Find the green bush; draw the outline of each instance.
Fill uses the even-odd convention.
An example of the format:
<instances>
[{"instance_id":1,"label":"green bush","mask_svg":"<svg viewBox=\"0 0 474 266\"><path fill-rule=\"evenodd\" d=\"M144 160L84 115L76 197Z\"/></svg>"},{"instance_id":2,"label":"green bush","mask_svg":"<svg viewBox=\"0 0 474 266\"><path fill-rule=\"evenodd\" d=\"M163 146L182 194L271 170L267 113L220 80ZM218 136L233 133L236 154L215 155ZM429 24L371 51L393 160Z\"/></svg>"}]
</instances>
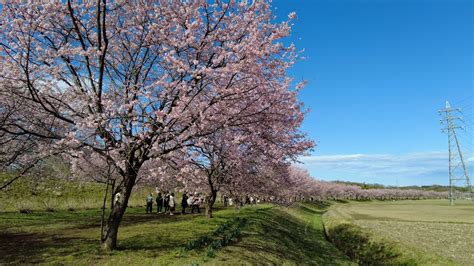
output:
<instances>
[{"instance_id":1,"label":"green bush","mask_svg":"<svg viewBox=\"0 0 474 266\"><path fill-rule=\"evenodd\" d=\"M215 255L215 250L211 247L210 247L206 250L205 257L208 258L213 258Z\"/></svg>"},{"instance_id":2,"label":"green bush","mask_svg":"<svg viewBox=\"0 0 474 266\"><path fill-rule=\"evenodd\" d=\"M215 256L215 252L225 246L229 245L233 241L237 240L241 234L241 228L245 225L247 221L245 218L235 217L218 226L213 232L207 234L202 236L195 240L188 242L185 246L181 251L182 252L190 251L190 250L202 248L207 246L203 254L204 259L211 258Z\"/></svg>"}]
</instances>

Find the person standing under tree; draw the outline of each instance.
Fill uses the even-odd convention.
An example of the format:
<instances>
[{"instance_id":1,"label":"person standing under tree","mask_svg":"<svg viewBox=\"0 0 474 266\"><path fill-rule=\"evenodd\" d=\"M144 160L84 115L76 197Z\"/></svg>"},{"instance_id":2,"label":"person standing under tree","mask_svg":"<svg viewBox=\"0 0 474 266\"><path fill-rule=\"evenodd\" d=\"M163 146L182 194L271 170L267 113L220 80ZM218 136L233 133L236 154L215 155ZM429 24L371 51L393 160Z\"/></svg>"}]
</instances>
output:
<instances>
[{"instance_id":1,"label":"person standing under tree","mask_svg":"<svg viewBox=\"0 0 474 266\"><path fill-rule=\"evenodd\" d=\"M223 203L224 207L227 207L228 205L228 200L229 200L228 196L224 194L223 199Z\"/></svg>"},{"instance_id":2,"label":"person standing under tree","mask_svg":"<svg viewBox=\"0 0 474 266\"><path fill-rule=\"evenodd\" d=\"M194 210L197 209L197 212L200 213L200 209L199 206L200 202L200 198L196 192L193 198L192 204L191 213L194 213Z\"/></svg>"},{"instance_id":3,"label":"person standing under tree","mask_svg":"<svg viewBox=\"0 0 474 266\"><path fill-rule=\"evenodd\" d=\"M119 204L121 199L121 195L120 192L117 192L115 195L114 200L114 204Z\"/></svg>"},{"instance_id":4,"label":"person standing under tree","mask_svg":"<svg viewBox=\"0 0 474 266\"><path fill-rule=\"evenodd\" d=\"M158 194L156 198L157 208L157 214L161 214L161 211L163 207L163 198L161 192L158 192Z\"/></svg>"},{"instance_id":5,"label":"person standing under tree","mask_svg":"<svg viewBox=\"0 0 474 266\"><path fill-rule=\"evenodd\" d=\"M164 206L164 213L167 213L169 210L169 200L170 196L169 192L166 192L166 193L163 198L164 198L163 200L164 204L163 202Z\"/></svg>"},{"instance_id":6,"label":"person standing under tree","mask_svg":"<svg viewBox=\"0 0 474 266\"><path fill-rule=\"evenodd\" d=\"M151 192L146 198L146 211L147 215L148 213L152 213L153 197Z\"/></svg>"},{"instance_id":7,"label":"person standing under tree","mask_svg":"<svg viewBox=\"0 0 474 266\"><path fill-rule=\"evenodd\" d=\"M186 209L188 206L188 202L187 204L188 197L186 193L187 192L184 192L182 198L181 204L182 210L182 214L185 214L186 213Z\"/></svg>"},{"instance_id":8,"label":"person standing under tree","mask_svg":"<svg viewBox=\"0 0 474 266\"><path fill-rule=\"evenodd\" d=\"M190 193L190 195L187 200L187 206L192 207L194 201L194 197L192 193Z\"/></svg>"},{"instance_id":9,"label":"person standing under tree","mask_svg":"<svg viewBox=\"0 0 474 266\"><path fill-rule=\"evenodd\" d=\"M173 213L175 210L175 205L176 205L174 197L174 193L171 193L170 197L169 198L170 215L174 215Z\"/></svg>"}]
</instances>

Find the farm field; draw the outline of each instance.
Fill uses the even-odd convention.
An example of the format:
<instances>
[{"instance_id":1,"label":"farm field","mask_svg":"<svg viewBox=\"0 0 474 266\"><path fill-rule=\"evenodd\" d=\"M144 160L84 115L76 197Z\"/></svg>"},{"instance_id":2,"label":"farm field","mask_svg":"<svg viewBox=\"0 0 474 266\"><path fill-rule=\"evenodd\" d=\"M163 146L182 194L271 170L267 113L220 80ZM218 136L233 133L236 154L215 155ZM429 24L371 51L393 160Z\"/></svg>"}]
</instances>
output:
<instances>
[{"instance_id":1,"label":"farm field","mask_svg":"<svg viewBox=\"0 0 474 266\"><path fill-rule=\"evenodd\" d=\"M474 246L474 203L470 201L457 201L455 206L449 206L448 200L420 200L410 201L400 201L352 202L348 204L337 205L336 210L338 214L345 219L352 221L352 223L372 232L376 235L398 243L407 253L420 251L425 254L439 256L460 265L474 265L474 254L472 250Z\"/></svg>"},{"instance_id":2,"label":"farm field","mask_svg":"<svg viewBox=\"0 0 474 266\"><path fill-rule=\"evenodd\" d=\"M36 211L30 214L8 213L0 213L0 263L44 263L133 265L154 264L233 264L237 263L294 264L351 265L349 259L325 239L321 219L326 206L311 204L301 204L291 208L283 208L272 205L259 205L238 210L231 208L221 208L216 211L214 218L209 219L202 215L146 215L143 208L130 208L125 215L119 235L119 249L109 253L100 251L99 230L99 210L63 211L52 212ZM247 221L243 227L241 235L225 246L210 252L207 244L184 252L184 247L204 235L214 232L218 226L233 219L236 216Z\"/></svg>"}]
</instances>

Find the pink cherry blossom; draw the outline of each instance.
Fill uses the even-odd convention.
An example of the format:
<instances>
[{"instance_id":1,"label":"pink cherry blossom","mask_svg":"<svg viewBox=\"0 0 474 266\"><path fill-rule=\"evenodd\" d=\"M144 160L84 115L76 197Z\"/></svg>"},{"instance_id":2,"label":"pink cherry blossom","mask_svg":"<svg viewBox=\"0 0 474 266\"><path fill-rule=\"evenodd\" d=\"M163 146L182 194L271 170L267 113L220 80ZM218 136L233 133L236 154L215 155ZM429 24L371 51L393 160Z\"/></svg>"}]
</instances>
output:
<instances>
[{"instance_id":1,"label":"pink cherry blossom","mask_svg":"<svg viewBox=\"0 0 474 266\"><path fill-rule=\"evenodd\" d=\"M0 27L0 140L2 144L0 159L3 168L27 169L47 156L62 154L74 161L77 170L113 168L113 175L94 175L97 180L116 179L112 194L120 192L121 198L112 208L105 227L103 246L108 250L116 247L118 229L134 186L141 180L145 182L159 181L174 184L173 180L191 182L172 167L183 165L182 171L191 168L187 175L196 174L191 153L207 154L197 150L217 135L220 140L215 147L225 147L226 164L232 169L267 161L269 165L290 161L314 144L297 130L304 116L304 112L295 92L301 88L291 88L291 80L286 74L297 58L295 46L284 46L282 39L290 34L291 27L288 22L274 23L268 1L215 3L202 0L192 1L162 1L159 5L151 2L105 1L24 3L16 0L4 4L1 10ZM249 181L248 167L242 167L242 171L224 184L236 191L243 190L245 182L260 184L255 176ZM242 146L256 160L239 161L243 153L234 154ZM191 181L199 184L203 183L199 176ZM176 176L168 177L163 174L174 172ZM178 154L183 155L179 162L175 162ZM93 173L85 171L82 175L86 177ZM87 168L87 162L94 166Z\"/></svg>"}]
</instances>

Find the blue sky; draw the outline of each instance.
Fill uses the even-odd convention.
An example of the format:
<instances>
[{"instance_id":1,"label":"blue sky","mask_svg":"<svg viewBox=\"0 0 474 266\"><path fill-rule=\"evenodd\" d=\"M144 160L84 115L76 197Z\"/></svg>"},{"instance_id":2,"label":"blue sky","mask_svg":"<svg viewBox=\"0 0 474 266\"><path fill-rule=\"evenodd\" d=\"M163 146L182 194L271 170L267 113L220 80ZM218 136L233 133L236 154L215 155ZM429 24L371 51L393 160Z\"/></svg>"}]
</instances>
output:
<instances>
[{"instance_id":1,"label":"blue sky","mask_svg":"<svg viewBox=\"0 0 474 266\"><path fill-rule=\"evenodd\" d=\"M310 156L302 158L304 168L308 168L314 177L329 180L350 180L369 183L376 182L390 185L431 184L447 184L447 137L440 130L438 111L448 99L454 107L464 108L467 126L461 137L466 159L472 162L472 127L474 59L473 54L473 1L439 0L400 0L396 1L380 0L274 0L273 7L277 16L283 18L294 10L297 16L290 41L294 42L298 49L305 49L306 60L299 62L289 73L297 80L305 79L309 83L300 96L307 107L312 108L301 128L318 142L318 146Z\"/></svg>"}]
</instances>

